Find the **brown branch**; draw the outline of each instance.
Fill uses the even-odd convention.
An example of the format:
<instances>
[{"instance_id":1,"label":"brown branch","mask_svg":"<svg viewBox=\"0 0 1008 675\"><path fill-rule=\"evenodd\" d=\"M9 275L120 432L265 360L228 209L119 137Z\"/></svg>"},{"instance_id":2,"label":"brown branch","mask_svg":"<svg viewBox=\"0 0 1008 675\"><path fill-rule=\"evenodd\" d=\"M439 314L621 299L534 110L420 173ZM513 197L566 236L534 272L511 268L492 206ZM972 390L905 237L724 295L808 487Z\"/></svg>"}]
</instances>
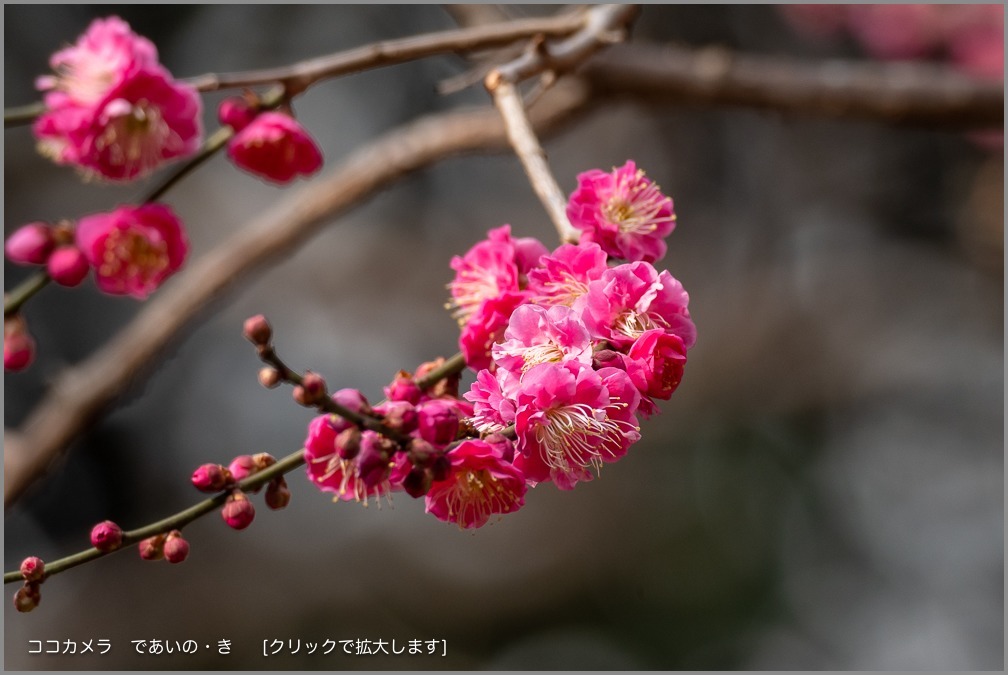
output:
<instances>
[{"instance_id":1,"label":"brown branch","mask_svg":"<svg viewBox=\"0 0 1008 675\"><path fill-rule=\"evenodd\" d=\"M485 84L503 118L509 140L524 169L535 192L542 203L562 242L577 243L580 234L570 223L566 215L566 199L550 169L546 155L531 126L517 86L521 80L546 72L552 78L561 72L574 68L604 45L625 38L627 25L637 14L637 7L620 5L602 5L589 9L584 27L573 35L555 44L547 44L544 39L536 40L523 55L492 70L485 79Z\"/></svg>"},{"instance_id":2,"label":"brown branch","mask_svg":"<svg viewBox=\"0 0 1008 675\"><path fill-rule=\"evenodd\" d=\"M684 103L704 105L737 105L778 111L846 118L864 118L894 123L953 128L1002 128L1004 99L1003 84L972 79L945 66L923 63L886 63L846 60L834 60L803 63L791 59L738 54L719 48L690 49L668 45L619 44L588 63L581 72L599 93L648 98L665 103Z\"/></svg>"},{"instance_id":3,"label":"brown branch","mask_svg":"<svg viewBox=\"0 0 1008 675\"><path fill-rule=\"evenodd\" d=\"M551 17L514 20L502 23L475 26L374 43L345 51L303 61L284 67L224 74L208 74L185 80L201 91L212 91L224 88L240 88L272 83L283 83L291 96L298 93L319 80L387 65L391 65L437 54L492 48L537 35L563 36L578 30L585 21L581 15L563 14Z\"/></svg>"},{"instance_id":4,"label":"brown branch","mask_svg":"<svg viewBox=\"0 0 1008 675\"><path fill-rule=\"evenodd\" d=\"M254 273L279 260L334 217L358 204L399 178L451 156L479 151L502 151L508 147L500 118L492 108L432 115L399 128L352 153L329 174L296 191L231 238L197 260L159 291L130 323L90 358L61 374L18 431L18 443L5 446L5 508L13 504L77 436L120 395L143 378L157 355L210 303ZM572 80L566 87L555 87L533 111L533 122L542 130L551 129L585 106L587 88Z\"/></svg>"}]
</instances>

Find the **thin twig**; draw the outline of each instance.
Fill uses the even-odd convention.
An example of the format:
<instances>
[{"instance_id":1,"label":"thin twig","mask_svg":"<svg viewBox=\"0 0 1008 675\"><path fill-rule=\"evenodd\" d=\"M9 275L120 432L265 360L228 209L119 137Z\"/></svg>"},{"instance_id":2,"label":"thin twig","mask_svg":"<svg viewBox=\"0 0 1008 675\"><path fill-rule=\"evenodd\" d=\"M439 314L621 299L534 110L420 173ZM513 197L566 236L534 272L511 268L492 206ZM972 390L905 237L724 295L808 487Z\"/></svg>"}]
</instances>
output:
<instances>
[{"instance_id":1,"label":"thin twig","mask_svg":"<svg viewBox=\"0 0 1008 675\"><path fill-rule=\"evenodd\" d=\"M35 102L26 105L9 108L4 108L4 127L6 128L30 124L45 111L45 105L41 102Z\"/></svg>"},{"instance_id":2,"label":"thin twig","mask_svg":"<svg viewBox=\"0 0 1008 675\"><path fill-rule=\"evenodd\" d=\"M6 318L17 312L25 302L41 290L52 280L46 272L40 271L30 276L4 295L4 317Z\"/></svg>"},{"instance_id":3,"label":"thin twig","mask_svg":"<svg viewBox=\"0 0 1008 675\"><path fill-rule=\"evenodd\" d=\"M614 46L588 63L581 72L600 95L621 95L663 103L707 105L736 105L777 111L843 118L863 118L895 123L951 128L1002 128L1005 101L1003 82L978 80L941 65L920 62L890 63L847 60L800 62L793 59L734 53L717 47L695 49L668 45L630 44Z\"/></svg>"},{"instance_id":4,"label":"thin twig","mask_svg":"<svg viewBox=\"0 0 1008 675\"><path fill-rule=\"evenodd\" d=\"M535 41L523 55L492 70L485 79L485 85L504 121L509 140L524 169L535 192L542 203L562 242L577 243L580 234L570 223L566 215L566 199L550 169L546 155L531 126L517 86L521 80L549 71L554 76L577 66L601 47L624 37L627 25L638 13L635 6L601 5L588 10L584 27L569 37L552 45L542 39Z\"/></svg>"},{"instance_id":5,"label":"thin twig","mask_svg":"<svg viewBox=\"0 0 1008 675\"><path fill-rule=\"evenodd\" d=\"M296 191L213 250L202 256L166 284L125 328L84 361L61 373L14 437L5 447L5 507L11 506L81 432L129 387L138 385L153 366L154 360L209 303L231 289L239 288L242 280L276 262L340 213L365 201L378 190L410 173L451 156L479 151L502 151L508 147L499 115L492 108L431 115L392 131L348 156L330 173ZM532 113L537 126L551 129L587 104L586 87L575 81L555 87Z\"/></svg>"}]
</instances>

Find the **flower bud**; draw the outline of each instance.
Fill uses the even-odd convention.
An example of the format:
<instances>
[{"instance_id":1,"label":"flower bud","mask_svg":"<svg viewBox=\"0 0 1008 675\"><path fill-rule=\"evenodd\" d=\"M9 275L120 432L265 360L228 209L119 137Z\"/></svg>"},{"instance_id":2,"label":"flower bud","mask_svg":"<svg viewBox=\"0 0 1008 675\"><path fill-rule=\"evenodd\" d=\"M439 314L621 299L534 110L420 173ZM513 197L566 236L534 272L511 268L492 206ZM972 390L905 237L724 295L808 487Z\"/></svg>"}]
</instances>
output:
<instances>
[{"instance_id":1,"label":"flower bud","mask_svg":"<svg viewBox=\"0 0 1008 675\"><path fill-rule=\"evenodd\" d=\"M182 562L187 558L190 547L188 542L182 537L180 530L172 530L167 536L164 542L163 549L164 558L170 563L178 563Z\"/></svg>"},{"instance_id":2,"label":"flower bud","mask_svg":"<svg viewBox=\"0 0 1008 675\"><path fill-rule=\"evenodd\" d=\"M364 431L362 435L360 451L356 459L360 478L363 483L368 489L375 488L388 478L390 471L390 458L396 447L394 443L372 431Z\"/></svg>"},{"instance_id":3,"label":"flower bud","mask_svg":"<svg viewBox=\"0 0 1008 675\"><path fill-rule=\"evenodd\" d=\"M267 366L261 369L259 372L258 378L261 385L268 389L276 388L281 383L281 375L275 368Z\"/></svg>"},{"instance_id":4,"label":"flower bud","mask_svg":"<svg viewBox=\"0 0 1008 675\"><path fill-rule=\"evenodd\" d=\"M264 453L258 453L252 456L252 458L254 469L253 473L260 471L276 463L276 459L268 453L262 452Z\"/></svg>"},{"instance_id":5,"label":"flower bud","mask_svg":"<svg viewBox=\"0 0 1008 675\"><path fill-rule=\"evenodd\" d=\"M437 449L429 442L421 438L412 438L408 446L408 455L411 462L415 466L424 468L429 467L436 458L442 452Z\"/></svg>"},{"instance_id":6,"label":"flower bud","mask_svg":"<svg viewBox=\"0 0 1008 675\"><path fill-rule=\"evenodd\" d=\"M107 552L118 549L122 543L123 533L121 528L111 520L107 520L95 525L91 532L91 544L100 551Z\"/></svg>"},{"instance_id":7,"label":"flower bud","mask_svg":"<svg viewBox=\"0 0 1008 675\"><path fill-rule=\"evenodd\" d=\"M273 510L278 510L286 507L289 503L291 498L291 494L284 478L281 476L270 481L265 494L265 501L268 507Z\"/></svg>"},{"instance_id":8,"label":"flower bud","mask_svg":"<svg viewBox=\"0 0 1008 675\"><path fill-rule=\"evenodd\" d=\"M440 398L444 397L453 398L458 398L461 373L455 373L444 378L429 387L426 391L427 395L434 398ZM444 357L439 357L432 361L425 362L418 366L414 375L414 380L419 380L444 364L446 360Z\"/></svg>"},{"instance_id":9,"label":"flower bud","mask_svg":"<svg viewBox=\"0 0 1008 675\"><path fill-rule=\"evenodd\" d=\"M490 446L496 455L506 462L512 462L514 458L514 453L515 447L513 441L499 432L494 432L481 439Z\"/></svg>"},{"instance_id":10,"label":"flower bud","mask_svg":"<svg viewBox=\"0 0 1008 675\"><path fill-rule=\"evenodd\" d=\"M45 566L43 561L39 558L35 556L30 556L22 561L20 568L21 575L27 582L37 582L43 580L45 573Z\"/></svg>"},{"instance_id":11,"label":"flower bud","mask_svg":"<svg viewBox=\"0 0 1008 675\"><path fill-rule=\"evenodd\" d=\"M359 428L351 426L337 434L335 441L335 448L338 455L343 459L348 460L352 460L358 455L360 448L362 434Z\"/></svg>"},{"instance_id":12,"label":"flower bud","mask_svg":"<svg viewBox=\"0 0 1008 675\"><path fill-rule=\"evenodd\" d=\"M38 583L26 581L24 585L17 591L14 597L14 605L18 612L28 612L37 607L40 602L40 591Z\"/></svg>"},{"instance_id":13,"label":"flower bud","mask_svg":"<svg viewBox=\"0 0 1008 675\"><path fill-rule=\"evenodd\" d=\"M432 484L432 479L429 471L423 468L413 467L403 480L402 485L404 491L412 497L417 498L424 496L428 493Z\"/></svg>"},{"instance_id":14,"label":"flower bud","mask_svg":"<svg viewBox=\"0 0 1008 675\"><path fill-rule=\"evenodd\" d=\"M166 539L166 535L159 534L140 541L138 545L138 549L140 557L145 560L161 560L164 556L164 546Z\"/></svg>"},{"instance_id":15,"label":"flower bud","mask_svg":"<svg viewBox=\"0 0 1008 675\"><path fill-rule=\"evenodd\" d=\"M459 416L455 407L443 400L432 400L421 404L417 409L418 415L418 429L421 437L433 444L442 446L446 445L455 439L459 429Z\"/></svg>"},{"instance_id":16,"label":"flower bud","mask_svg":"<svg viewBox=\"0 0 1008 675\"><path fill-rule=\"evenodd\" d=\"M417 428L418 418L417 411L413 404L402 400L391 400L375 408L375 412L383 415L384 424L390 428L401 432L407 434L413 431Z\"/></svg>"},{"instance_id":17,"label":"flower bud","mask_svg":"<svg viewBox=\"0 0 1008 675\"><path fill-rule=\"evenodd\" d=\"M243 335L255 345L265 345L270 342L272 335L272 329L266 318L261 314L246 319L243 326Z\"/></svg>"},{"instance_id":18,"label":"flower bud","mask_svg":"<svg viewBox=\"0 0 1008 675\"><path fill-rule=\"evenodd\" d=\"M311 371L306 371L302 379L300 387L303 390L305 402L297 401L303 405L314 405L321 401L325 395L326 387L324 379L319 375Z\"/></svg>"},{"instance_id":19,"label":"flower bud","mask_svg":"<svg viewBox=\"0 0 1008 675\"><path fill-rule=\"evenodd\" d=\"M191 477L192 484L199 490L205 492L217 492L233 484L234 478L229 469L218 464L207 463L198 467Z\"/></svg>"},{"instance_id":20,"label":"flower bud","mask_svg":"<svg viewBox=\"0 0 1008 675\"><path fill-rule=\"evenodd\" d=\"M222 517L228 526L237 530L242 530L249 526L253 520L255 515L254 507L245 494L239 490L235 490L228 498L221 512Z\"/></svg>"},{"instance_id":21,"label":"flower bud","mask_svg":"<svg viewBox=\"0 0 1008 675\"><path fill-rule=\"evenodd\" d=\"M245 128L257 116L257 111L251 106L247 100L241 97L230 97L221 101L218 108L218 119L222 125L230 126L237 132Z\"/></svg>"},{"instance_id":22,"label":"flower bud","mask_svg":"<svg viewBox=\"0 0 1008 675\"><path fill-rule=\"evenodd\" d=\"M383 389L389 401L406 401L412 404L417 404L420 400L422 392L411 377L407 371L400 370L396 375L390 385Z\"/></svg>"},{"instance_id":23,"label":"flower bud","mask_svg":"<svg viewBox=\"0 0 1008 675\"><path fill-rule=\"evenodd\" d=\"M35 341L29 333L22 317L17 315L4 321L4 369L13 372L20 371L28 367L34 361L36 349Z\"/></svg>"},{"instance_id":24,"label":"flower bud","mask_svg":"<svg viewBox=\"0 0 1008 675\"><path fill-rule=\"evenodd\" d=\"M371 407L365 397L359 390L350 388L345 388L339 390L332 394L332 399L341 406L351 411L366 414L371 413Z\"/></svg>"},{"instance_id":25,"label":"flower bud","mask_svg":"<svg viewBox=\"0 0 1008 675\"><path fill-rule=\"evenodd\" d=\"M8 259L17 264L44 264L53 250L55 243L51 228L47 224L40 222L34 222L23 226L14 231L6 241L4 249Z\"/></svg>"},{"instance_id":26,"label":"flower bud","mask_svg":"<svg viewBox=\"0 0 1008 675\"><path fill-rule=\"evenodd\" d=\"M228 470L235 481L240 481L257 471L255 460L249 455L239 455L233 459L228 468Z\"/></svg>"},{"instance_id":27,"label":"flower bud","mask_svg":"<svg viewBox=\"0 0 1008 675\"><path fill-rule=\"evenodd\" d=\"M46 262L48 274L52 280L61 285L69 287L78 286L88 274L90 268L87 258L81 250L74 245L67 245L56 248L51 254Z\"/></svg>"},{"instance_id":28,"label":"flower bud","mask_svg":"<svg viewBox=\"0 0 1008 675\"><path fill-rule=\"evenodd\" d=\"M611 349L602 349L597 351L593 354L592 361L593 368L597 370L604 367L614 367L625 370L622 354Z\"/></svg>"}]
</instances>

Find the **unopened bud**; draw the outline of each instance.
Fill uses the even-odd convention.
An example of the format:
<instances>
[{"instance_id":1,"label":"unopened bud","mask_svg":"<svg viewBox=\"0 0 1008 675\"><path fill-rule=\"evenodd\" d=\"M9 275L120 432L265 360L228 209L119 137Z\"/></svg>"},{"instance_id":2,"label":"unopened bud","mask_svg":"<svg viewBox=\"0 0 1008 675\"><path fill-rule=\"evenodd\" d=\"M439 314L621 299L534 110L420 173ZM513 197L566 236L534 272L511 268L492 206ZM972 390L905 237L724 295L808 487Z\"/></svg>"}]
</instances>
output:
<instances>
[{"instance_id":1,"label":"unopened bud","mask_svg":"<svg viewBox=\"0 0 1008 675\"><path fill-rule=\"evenodd\" d=\"M243 492L237 490L229 496L221 512L222 517L227 525L232 528L238 530L244 529L250 525L254 518L255 514L254 507Z\"/></svg>"},{"instance_id":2,"label":"unopened bud","mask_svg":"<svg viewBox=\"0 0 1008 675\"><path fill-rule=\"evenodd\" d=\"M35 341L28 332L26 323L20 313L4 319L4 369L8 371L19 371L25 369L34 361L36 348Z\"/></svg>"},{"instance_id":3,"label":"unopened bud","mask_svg":"<svg viewBox=\"0 0 1008 675\"><path fill-rule=\"evenodd\" d=\"M275 368L267 366L263 368L259 371L258 378L261 385L268 389L276 388L281 383L281 375Z\"/></svg>"},{"instance_id":4,"label":"unopened bud","mask_svg":"<svg viewBox=\"0 0 1008 675\"><path fill-rule=\"evenodd\" d=\"M429 467L440 453L431 443L421 438L412 438L408 447L408 456L413 465L424 468Z\"/></svg>"},{"instance_id":5,"label":"unopened bud","mask_svg":"<svg viewBox=\"0 0 1008 675\"><path fill-rule=\"evenodd\" d=\"M236 133L245 128L257 116L257 112L243 97L229 97L221 101L218 108L218 119L222 125L231 126Z\"/></svg>"},{"instance_id":6,"label":"unopened bud","mask_svg":"<svg viewBox=\"0 0 1008 675\"><path fill-rule=\"evenodd\" d=\"M180 530L172 530L168 535L164 542L163 549L164 558L170 563L178 563L182 562L187 558L190 547L188 542L182 537Z\"/></svg>"},{"instance_id":7,"label":"unopened bud","mask_svg":"<svg viewBox=\"0 0 1008 675\"><path fill-rule=\"evenodd\" d=\"M592 366L595 370L605 367L613 367L625 369L623 363L621 354L611 349L601 349L593 354Z\"/></svg>"},{"instance_id":8,"label":"unopened bud","mask_svg":"<svg viewBox=\"0 0 1008 675\"><path fill-rule=\"evenodd\" d=\"M217 492L233 484L234 479L229 469L221 465L209 463L199 466L191 477L191 481L194 486L201 491L206 492Z\"/></svg>"},{"instance_id":9,"label":"unopened bud","mask_svg":"<svg viewBox=\"0 0 1008 675\"><path fill-rule=\"evenodd\" d=\"M386 480L390 472L390 458L396 447L394 443L372 431L367 431L362 434L360 451L356 459L360 478L364 485L369 489L376 487Z\"/></svg>"},{"instance_id":10,"label":"unopened bud","mask_svg":"<svg viewBox=\"0 0 1008 675\"><path fill-rule=\"evenodd\" d=\"M495 455L506 462L512 462L514 458L514 441L498 432L494 432L486 436L481 440L490 445Z\"/></svg>"},{"instance_id":11,"label":"unopened bud","mask_svg":"<svg viewBox=\"0 0 1008 675\"><path fill-rule=\"evenodd\" d=\"M418 414L416 409L412 403L402 400L391 400L375 408L375 412L383 415L383 421L386 426L390 428L401 432L407 434L413 431L417 428L418 420Z\"/></svg>"},{"instance_id":12,"label":"unopened bud","mask_svg":"<svg viewBox=\"0 0 1008 675\"><path fill-rule=\"evenodd\" d=\"M41 581L45 574L45 566L43 561L39 558L35 556L30 556L22 561L20 568L20 572L22 576L26 581L33 582Z\"/></svg>"},{"instance_id":13,"label":"unopened bud","mask_svg":"<svg viewBox=\"0 0 1008 675\"><path fill-rule=\"evenodd\" d=\"M123 533L121 527L112 521L108 520L94 526L91 532L91 544L100 551L106 552L118 549L122 543Z\"/></svg>"},{"instance_id":14,"label":"unopened bud","mask_svg":"<svg viewBox=\"0 0 1008 675\"><path fill-rule=\"evenodd\" d=\"M23 226L14 231L6 241L4 249L8 259L17 264L44 264L49 256L55 245L52 229L46 224L41 222L34 222Z\"/></svg>"},{"instance_id":15,"label":"unopened bud","mask_svg":"<svg viewBox=\"0 0 1008 675\"><path fill-rule=\"evenodd\" d=\"M18 612L28 612L33 610L40 602L40 591L38 583L26 581L24 585L17 591L14 597L14 605Z\"/></svg>"},{"instance_id":16,"label":"unopened bud","mask_svg":"<svg viewBox=\"0 0 1008 675\"><path fill-rule=\"evenodd\" d=\"M145 560L161 560L164 556L164 546L166 539L166 535L159 534L140 541L138 545L138 549L140 557Z\"/></svg>"},{"instance_id":17,"label":"unopened bud","mask_svg":"<svg viewBox=\"0 0 1008 675\"><path fill-rule=\"evenodd\" d=\"M252 459L254 468L254 472L260 471L276 463L276 459L268 453L262 452L264 453L258 453L252 456Z\"/></svg>"},{"instance_id":18,"label":"unopened bud","mask_svg":"<svg viewBox=\"0 0 1008 675\"><path fill-rule=\"evenodd\" d=\"M301 387L304 391L305 398L309 402L304 405L313 405L319 402L325 396L326 388L326 384L323 377L311 371L306 371L302 378Z\"/></svg>"},{"instance_id":19,"label":"unopened bud","mask_svg":"<svg viewBox=\"0 0 1008 675\"><path fill-rule=\"evenodd\" d=\"M228 468L229 471L235 481L240 481L257 471L255 460L249 455L239 455L233 459Z\"/></svg>"},{"instance_id":20,"label":"unopened bud","mask_svg":"<svg viewBox=\"0 0 1008 675\"><path fill-rule=\"evenodd\" d=\"M359 428L352 426L342 431L336 436L335 443L335 448L338 455L343 459L350 460L356 457L360 450L362 434Z\"/></svg>"},{"instance_id":21,"label":"unopened bud","mask_svg":"<svg viewBox=\"0 0 1008 675\"><path fill-rule=\"evenodd\" d=\"M429 470L433 481L442 481L446 479L450 473L451 465L450 461L446 455L442 454L434 460Z\"/></svg>"},{"instance_id":22,"label":"unopened bud","mask_svg":"<svg viewBox=\"0 0 1008 675\"><path fill-rule=\"evenodd\" d=\"M350 388L345 388L339 390L332 394L331 398L337 403L348 410L368 415L371 411L371 407L365 397L359 390Z\"/></svg>"},{"instance_id":23,"label":"unopened bud","mask_svg":"<svg viewBox=\"0 0 1008 675\"><path fill-rule=\"evenodd\" d=\"M265 495L265 502L268 507L273 510L277 510L285 508L289 503L291 498L291 494L284 478L281 476L269 482Z\"/></svg>"},{"instance_id":24,"label":"unopened bud","mask_svg":"<svg viewBox=\"0 0 1008 675\"><path fill-rule=\"evenodd\" d=\"M405 492L412 497L417 498L427 495L432 483L431 473L426 469L414 467L409 472L403 480L402 486Z\"/></svg>"},{"instance_id":25,"label":"unopened bud","mask_svg":"<svg viewBox=\"0 0 1008 675\"><path fill-rule=\"evenodd\" d=\"M415 405L420 401L422 392L407 371L400 370L389 385L383 389L389 401L406 401Z\"/></svg>"},{"instance_id":26,"label":"unopened bud","mask_svg":"<svg viewBox=\"0 0 1008 675\"><path fill-rule=\"evenodd\" d=\"M421 437L433 444L442 446L446 445L455 439L459 429L459 415L456 408L444 400L433 400L422 403L417 407L418 417L418 427Z\"/></svg>"},{"instance_id":27,"label":"unopened bud","mask_svg":"<svg viewBox=\"0 0 1008 675\"><path fill-rule=\"evenodd\" d=\"M246 319L243 326L243 335L255 345L265 345L270 342L272 335L272 330L270 325L267 320L263 315L259 314Z\"/></svg>"},{"instance_id":28,"label":"unopened bud","mask_svg":"<svg viewBox=\"0 0 1008 675\"><path fill-rule=\"evenodd\" d=\"M78 286L88 274L90 266L83 252L74 245L67 245L56 248L49 256L46 263L48 273L51 279L61 285L68 287Z\"/></svg>"},{"instance_id":29,"label":"unopened bud","mask_svg":"<svg viewBox=\"0 0 1008 675\"><path fill-rule=\"evenodd\" d=\"M434 398L458 398L461 373L455 373L440 380L425 390L428 395ZM446 360L444 357L438 357L437 359L423 363L417 367L414 377L415 380L420 380L434 370L442 366Z\"/></svg>"}]
</instances>

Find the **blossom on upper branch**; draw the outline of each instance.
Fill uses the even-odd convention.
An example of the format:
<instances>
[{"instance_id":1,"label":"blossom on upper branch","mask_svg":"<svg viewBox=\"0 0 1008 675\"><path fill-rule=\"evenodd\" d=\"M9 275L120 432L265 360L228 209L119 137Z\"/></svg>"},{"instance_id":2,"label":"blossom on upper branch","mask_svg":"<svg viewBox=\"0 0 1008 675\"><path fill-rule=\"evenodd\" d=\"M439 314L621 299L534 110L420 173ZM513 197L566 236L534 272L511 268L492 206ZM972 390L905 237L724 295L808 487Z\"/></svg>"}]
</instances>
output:
<instances>
[{"instance_id":1,"label":"blossom on upper branch","mask_svg":"<svg viewBox=\"0 0 1008 675\"><path fill-rule=\"evenodd\" d=\"M323 157L315 141L300 123L288 114L277 112L265 112L258 115L235 135L228 143L227 154L237 167L274 183L287 184L299 175L310 176L322 167Z\"/></svg>"},{"instance_id":2,"label":"blossom on upper branch","mask_svg":"<svg viewBox=\"0 0 1008 675\"><path fill-rule=\"evenodd\" d=\"M137 206L123 206L110 213L93 214L79 219L75 233L76 243L95 271L97 287L104 292L115 295L129 295L141 299L145 298L182 266L188 252L188 240L182 223L168 206L156 203Z\"/></svg>"},{"instance_id":3,"label":"blossom on upper branch","mask_svg":"<svg viewBox=\"0 0 1008 675\"><path fill-rule=\"evenodd\" d=\"M608 173L596 169L579 174L577 187L568 200L567 215L572 225L581 231L581 242L597 242L606 253L613 257L633 261L655 262L664 256L667 249L664 239L674 229L676 219L671 198L662 194L657 184L647 178L642 170L638 170L632 160Z\"/></svg>"},{"instance_id":4,"label":"blossom on upper branch","mask_svg":"<svg viewBox=\"0 0 1008 675\"><path fill-rule=\"evenodd\" d=\"M55 53L50 62L56 75L39 77L35 85L44 92L45 111L32 126L42 152L58 163L76 165L88 175L96 175L112 180L128 180L144 175L169 160L192 154L198 148L202 132L200 119L201 103L197 92L189 85L175 81L157 59L157 52L152 43L132 32L127 24L116 17L95 20L74 45Z\"/></svg>"}]
</instances>

